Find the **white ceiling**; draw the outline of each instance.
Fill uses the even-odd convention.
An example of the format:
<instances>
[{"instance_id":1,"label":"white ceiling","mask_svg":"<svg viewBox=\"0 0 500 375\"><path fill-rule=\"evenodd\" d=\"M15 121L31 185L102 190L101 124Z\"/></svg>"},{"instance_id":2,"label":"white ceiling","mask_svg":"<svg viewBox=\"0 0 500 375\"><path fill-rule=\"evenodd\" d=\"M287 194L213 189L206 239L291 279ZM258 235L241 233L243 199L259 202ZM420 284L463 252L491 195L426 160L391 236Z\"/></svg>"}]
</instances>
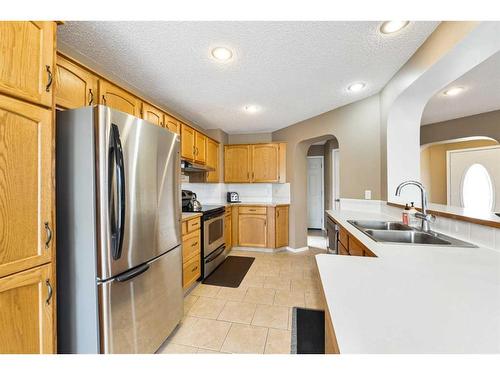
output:
<instances>
[{"instance_id":1,"label":"white ceiling","mask_svg":"<svg viewBox=\"0 0 500 375\"><path fill-rule=\"evenodd\" d=\"M500 109L500 53L497 53L483 62L449 85L433 96L426 106L422 118L422 125L449 120ZM463 92L456 96L447 96L442 93L447 89L455 86L461 86L465 88Z\"/></svg>"},{"instance_id":2,"label":"white ceiling","mask_svg":"<svg viewBox=\"0 0 500 375\"><path fill-rule=\"evenodd\" d=\"M83 57L101 73L120 77L130 86L156 103L164 106L205 128L220 128L229 133L245 133L273 131L377 93L409 58L437 26L439 22L413 22L399 33L392 35L382 35L378 30L380 22L68 22L59 27L58 42L62 50L75 57ZM210 50L217 45L230 48L235 56L230 63L222 64L210 59ZM364 81L368 84L362 93L353 94L346 91L346 86L355 81ZM263 108L258 114L250 115L241 110L245 104L257 104Z\"/></svg>"}]
</instances>

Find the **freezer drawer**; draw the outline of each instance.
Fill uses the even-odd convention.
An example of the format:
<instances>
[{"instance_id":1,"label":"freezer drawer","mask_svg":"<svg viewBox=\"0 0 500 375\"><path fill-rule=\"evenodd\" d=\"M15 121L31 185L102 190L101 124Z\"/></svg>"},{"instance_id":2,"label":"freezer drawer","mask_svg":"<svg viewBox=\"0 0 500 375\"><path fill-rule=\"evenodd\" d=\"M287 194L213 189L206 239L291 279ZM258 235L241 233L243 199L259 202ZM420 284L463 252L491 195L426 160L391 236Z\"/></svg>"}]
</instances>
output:
<instances>
[{"instance_id":1,"label":"freezer drawer","mask_svg":"<svg viewBox=\"0 0 500 375\"><path fill-rule=\"evenodd\" d=\"M183 314L182 267L181 247L179 246L150 262L135 268L99 285L101 337L101 353L154 353L178 324Z\"/></svg>"}]
</instances>

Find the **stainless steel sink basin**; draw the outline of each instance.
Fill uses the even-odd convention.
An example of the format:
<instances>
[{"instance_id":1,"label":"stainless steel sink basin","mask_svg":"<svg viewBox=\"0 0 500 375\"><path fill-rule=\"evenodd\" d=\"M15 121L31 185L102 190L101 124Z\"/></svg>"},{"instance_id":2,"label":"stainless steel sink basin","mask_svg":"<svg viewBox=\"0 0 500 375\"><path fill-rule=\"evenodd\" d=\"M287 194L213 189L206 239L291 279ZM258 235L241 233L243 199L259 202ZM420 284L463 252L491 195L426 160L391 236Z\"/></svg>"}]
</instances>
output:
<instances>
[{"instance_id":1,"label":"stainless steel sink basin","mask_svg":"<svg viewBox=\"0 0 500 375\"><path fill-rule=\"evenodd\" d=\"M454 247L466 247L473 248L478 246L434 231L425 231L406 225L401 222L393 221L381 221L359 220L349 220L348 222L357 228L375 241L387 243L397 243L419 245L449 246Z\"/></svg>"},{"instance_id":2,"label":"stainless steel sink basin","mask_svg":"<svg viewBox=\"0 0 500 375\"><path fill-rule=\"evenodd\" d=\"M392 221L380 221L358 220L347 221L359 229L386 230L405 231L409 231L413 230L413 228L400 222Z\"/></svg>"}]
</instances>

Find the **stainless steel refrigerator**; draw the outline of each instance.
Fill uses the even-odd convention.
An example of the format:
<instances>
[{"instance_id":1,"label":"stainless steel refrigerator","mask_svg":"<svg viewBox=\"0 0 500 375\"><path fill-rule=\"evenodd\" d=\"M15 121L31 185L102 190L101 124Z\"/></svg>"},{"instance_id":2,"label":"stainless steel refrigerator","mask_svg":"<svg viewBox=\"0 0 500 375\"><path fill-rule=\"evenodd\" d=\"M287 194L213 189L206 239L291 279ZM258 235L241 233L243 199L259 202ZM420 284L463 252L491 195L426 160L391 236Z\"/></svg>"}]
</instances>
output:
<instances>
[{"instance_id":1,"label":"stainless steel refrigerator","mask_svg":"<svg viewBox=\"0 0 500 375\"><path fill-rule=\"evenodd\" d=\"M182 269L180 224L181 209L179 142L178 135L130 115L104 106L92 106L57 113L56 165L57 185L57 260L58 352L63 353L154 353L179 322L183 313Z\"/></svg>"}]
</instances>

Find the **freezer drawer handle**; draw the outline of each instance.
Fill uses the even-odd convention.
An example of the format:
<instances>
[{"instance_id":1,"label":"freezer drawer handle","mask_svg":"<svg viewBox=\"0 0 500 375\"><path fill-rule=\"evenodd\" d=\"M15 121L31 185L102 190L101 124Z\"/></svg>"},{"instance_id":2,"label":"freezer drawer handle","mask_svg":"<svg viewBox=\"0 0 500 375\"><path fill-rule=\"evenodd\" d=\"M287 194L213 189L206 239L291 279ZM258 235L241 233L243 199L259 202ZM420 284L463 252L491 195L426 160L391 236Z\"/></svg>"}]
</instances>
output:
<instances>
[{"instance_id":1,"label":"freezer drawer handle","mask_svg":"<svg viewBox=\"0 0 500 375\"><path fill-rule=\"evenodd\" d=\"M219 248L219 249L215 251L211 254L209 255L205 261L205 263L209 263L213 261L225 250L225 246L224 245Z\"/></svg>"},{"instance_id":2,"label":"freezer drawer handle","mask_svg":"<svg viewBox=\"0 0 500 375\"><path fill-rule=\"evenodd\" d=\"M146 264L139 266L121 275L116 277L117 282L124 282L134 278L140 275L145 272L150 268L150 264Z\"/></svg>"}]
</instances>

